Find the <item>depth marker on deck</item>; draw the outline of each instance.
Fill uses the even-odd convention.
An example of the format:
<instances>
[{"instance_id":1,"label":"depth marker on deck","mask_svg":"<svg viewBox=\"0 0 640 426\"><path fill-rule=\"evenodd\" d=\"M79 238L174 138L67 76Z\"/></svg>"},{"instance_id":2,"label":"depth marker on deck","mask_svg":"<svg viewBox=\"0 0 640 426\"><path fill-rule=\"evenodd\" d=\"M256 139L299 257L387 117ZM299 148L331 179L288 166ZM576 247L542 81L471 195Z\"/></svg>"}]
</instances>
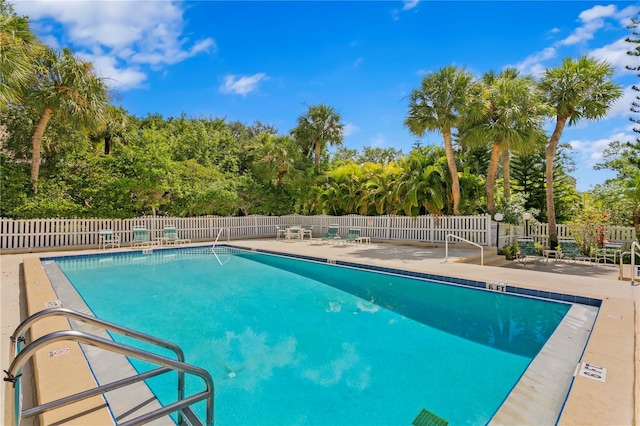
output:
<instances>
[{"instance_id":1,"label":"depth marker on deck","mask_svg":"<svg viewBox=\"0 0 640 426\"><path fill-rule=\"evenodd\" d=\"M591 364L585 362L581 364L579 375L588 378L602 382L606 382L606 378L607 368Z\"/></svg>"}]
</instances>

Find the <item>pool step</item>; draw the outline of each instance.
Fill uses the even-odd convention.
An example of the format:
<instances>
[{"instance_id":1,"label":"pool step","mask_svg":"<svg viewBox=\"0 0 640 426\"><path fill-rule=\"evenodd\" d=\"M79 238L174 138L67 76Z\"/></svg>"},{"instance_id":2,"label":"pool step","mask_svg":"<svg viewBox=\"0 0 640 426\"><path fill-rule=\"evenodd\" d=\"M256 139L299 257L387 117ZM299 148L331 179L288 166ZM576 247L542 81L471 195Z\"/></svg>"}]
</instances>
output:
<instances>
[{"instance_id":1,"label":"pool step","mask_svg":"<svg viewBox=\"0 0 640 426\"><path fill-rule=\"evenodd\" d=\"M487 266L503 267L508 266L513 264L513 260L507 260L505 256L490 252L484 254L484 265ZM478 254L473 256L458 260L458 262L463 263L473 264L480 265L481 261L481 256L482 255Z\"/></svg>"}]
</instances>

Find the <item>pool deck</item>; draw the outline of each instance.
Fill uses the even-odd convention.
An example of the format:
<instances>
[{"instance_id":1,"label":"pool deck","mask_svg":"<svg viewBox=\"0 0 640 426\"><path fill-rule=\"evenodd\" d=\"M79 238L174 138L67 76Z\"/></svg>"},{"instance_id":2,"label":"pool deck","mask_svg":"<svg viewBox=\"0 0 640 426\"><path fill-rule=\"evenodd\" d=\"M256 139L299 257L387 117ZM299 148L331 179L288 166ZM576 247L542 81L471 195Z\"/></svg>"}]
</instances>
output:
<instances>
[{"instance_id":1,"label":"pool deck","mask_svg":"<svg viewBox=\"0 0 640 426\"><path fill-rule=\"evenodd\" d=\"M640 369L640 317L637 312L640 301L640 286L631 286L629 281L618 281L618 268L611 265L590 266L585 264L562 262L529 262L525 265L515 264L506 268L455 263L460 259L477 255L477 249L459 247L449 248L449 259L446 263L444 246L390 244L385 243L339 246L328 244L321 245L272 239L231 240L230 245L353 262L489 282L498 282L524 288L584 296L604 300L582 361L607 368L606 382L602 382L577 374L558 424L577 425L632 425L640 423L640 387L638 376ZM36 288L41 300L31 301L28 309L25 297L25 287L42 284L46 279L42 270L33 266L30 271L22 271L21 264L36 265L39 257L78 254L104 253L104 249L76 251L19 254L4 254L0 255L1 279L1 368L6 369L9 364L9 337L27 312L43 306L43 301L51 300L52 293ZM103 403L97 399L85 412L97 413ZM4 414L6 386L2 386L0 408ZM89 424L87 417L79 417L75 424ZM104 417L90 424L106 424ZM131 251L130 247L108 251ZM44 425L56 422L45 420Z\"/></svg>"}]
</instances>

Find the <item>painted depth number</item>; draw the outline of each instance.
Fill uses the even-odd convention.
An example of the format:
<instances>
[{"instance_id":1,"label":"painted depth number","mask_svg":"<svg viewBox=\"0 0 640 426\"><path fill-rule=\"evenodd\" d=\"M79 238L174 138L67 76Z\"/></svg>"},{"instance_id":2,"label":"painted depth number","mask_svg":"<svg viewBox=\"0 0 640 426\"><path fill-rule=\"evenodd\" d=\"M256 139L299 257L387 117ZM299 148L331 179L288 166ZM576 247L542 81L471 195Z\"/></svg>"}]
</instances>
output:
<instances>
[{"instance_id":1,"label":"painted depth number","mask_svg":"<svg viewBox=\"0 0 640 426\"><path fill-rule=\"evenodd\" d=\"M506 284L497 282L492 282L494 283L486 283L486 289L489 290L500 292L506 292Z\"/></svg>"}]
</instances>

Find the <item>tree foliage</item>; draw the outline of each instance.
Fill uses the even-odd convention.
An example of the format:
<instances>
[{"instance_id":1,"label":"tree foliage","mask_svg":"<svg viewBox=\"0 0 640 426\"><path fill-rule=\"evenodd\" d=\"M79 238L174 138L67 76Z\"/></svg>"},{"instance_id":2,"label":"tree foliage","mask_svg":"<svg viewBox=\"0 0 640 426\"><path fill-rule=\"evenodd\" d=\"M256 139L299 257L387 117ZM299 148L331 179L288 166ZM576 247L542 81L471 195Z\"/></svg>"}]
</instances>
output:
<instances>
[{"instance_id":1,"label":"tree foliage","mask_svg":"<svg viewBox=\"0 0 640 426\"><path fill-rule=\"evenodd\" d=\"M547 183L546 193L547 216L549 231L550 246L557 246L556 213L554 201L554 185L548 182L553 182L554 162L558 145L565 126L571 126L584 119L589 120L597 120L604 117L616 99L622 96L621 87L611 81L613 74L613 69L608 63L584 56L576 60L569 57L565 58L560 66L545 71L540 84L546 100L553 109L553 115L555 119L555 127L547 145L545 178Z\"/></svg>"},{"instance_id":2,"label":"tree foliage","mask_svg":"<svg viewBox=\"0 0 640 426\"><path fill-rule=\"evenodd\" d=\"M460 215L460 186L452 139L452 130L461 126L467 108L473 85L473 76L468 72L453 66L446 66L435 72L429 73L424 77L419 88L412 91L409 97L409 110L404 123L412 134L421 137L428 131L436 131L442 134L446 155L449 174L451 178L451 195L453 203L453 214Z\"/></svg>"},{"instance_id":3,"label":"tree foliage","mask_svg":"<svg viewBox=\"0 0 640 426\"><path fill-rule=\"evenodd\" d=\"M298 118L298 125L290 132L300 144L304 156L313 154L315 171L319 171L321 157L322 153L326 151L328 145L342 145L344 127L339 114L332 107L321 104L309 107L308 112Z\"/></svg>"},{"instance_id":4,"label":"tree foliage","mask_svg":"<svg viewBox=\"0 0 640 426\"><path fill-rule=\"evenodd\" d=\"M201 215L302 214L362 215L480 214L492 211L494 188L496 209L533 212L538 220L547 220L547 189L552 186L556 220L565 221L577 216L583 203L571 178L572 164L557 132L550 137L559 147L545 151L537 143L542 137L540 117L544 107L537 92L541 87L558 120L569 123L601 117L620 90L609 81L610 69L603 63L584 58L573 62L569 57L559 69L548 70L540 83L507 69L500 74L488 73L479 81L463 69L451 66L427 74L409 97L409 108L404 124L418 138L430 132L442 133L444 146L416 144L407 155L392 147L364 147L360 150L343 146L344 126L341 115L332 106L321 104L310 106L293 129L283 129L284 134L270 124L232 122L216 117L165 117L154 112L140 118L113 104L104 82L95 73L91 63L82 60L67 49L56 51L45 47L30 31L28 18L17 16L7 3L0 1L0 216L14 218L69 217L125 218L146 215L195 216ZM624 211L614 212L616 193L620 204L633 210L633 223L640 223L638 172L640 150L637 144L611 144L601 167L615 169L619 176L592 195L604 206L610 206L612 221L631 221Z\"/></svg>"}]
</instances>

